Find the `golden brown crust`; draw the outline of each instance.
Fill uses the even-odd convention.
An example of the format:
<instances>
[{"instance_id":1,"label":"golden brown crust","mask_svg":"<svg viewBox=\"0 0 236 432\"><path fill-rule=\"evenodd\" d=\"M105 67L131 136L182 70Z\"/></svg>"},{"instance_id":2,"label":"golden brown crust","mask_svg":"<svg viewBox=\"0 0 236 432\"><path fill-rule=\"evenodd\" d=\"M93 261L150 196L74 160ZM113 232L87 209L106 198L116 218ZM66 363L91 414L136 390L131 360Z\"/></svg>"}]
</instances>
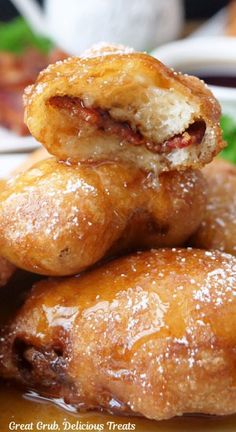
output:
<instances>
[{"instance_id":1,"label":"golden brown crust","mask_svg":"<svg viewBox=\"0 0 236 432\"><path fill-rule=\"evenodd\" d=\"M15 379L49 397L59 397L78 408L107 410L123 414L137 414L156 419L163 419L186 413L200 413L222 415L236 413L235 360L236 338L235 332L236 320L236 258L214 251L186 250L161 250L142 253L114 261L103 267L79 277L67 279L43 281L36 286L1 341L1 374L6 378Z\"/></svg>"},{"instance_id":2,"label":"golden brown crust","mask_svg":"<svg viewBox=\"0 0 236 432\"><path fill-rule=\"evenodd\" d=\"M20 267L33 272L51 275L65 275L74 274L92 265L105 256L123 253L130 249L180 245L195 231L202 219L205 206L204 181L200 172L194 171L163 173L158 181L145 173L141 169L127 163L82 164L74 166L59 163L52 158L35 165L32 169L10 181L7 188L0 195L0 249L3 255Z\"/></svg>"},{"instance_id":3,"label":"golden brown crust","mask_svg":"<svg viewBox=\"0 0 236 432\"><path fill-rule=\"evenodd\" d=\"M0 287L5 286L8 281L16 270L16 267L10 262L0 256ZM26 161L19 166L13 173L17 173L29 168L30 167L38 161L41 160L45 159L48 155L48 154L45 149L39 149L31 154L26 160ZM0 179L0 194L7 186L7 181L3 179Z\"/></svg>"},{"instance_id":4,"label":"golden brown crust","mask_svg":"<svg viewBox=\"0 0 236 432\"><path fill-rule=\"evenodd\" d=\"M12 275L15 271L15 266L5 259L0 256L0 287L5 286L8 281ZM6 186L6 181L1 179L0 180L0 193Z\"/></svg>"},{"instance_id":5,"label":"golden brown crust","mask_svg":"<svg viewBox=\"0 0 236 432\"><path fill-rule=\"evenodd\" d=\"M48 67L45 71L41 72L35 84L27 89L25 95L25 120L31 132L47 149L52 154L63 160L69 159L74 161L92 158L102 159L107 158L132 158L143 167L150 170L154 166L162 170L191 167L198 167L209 162L212 158L223 146L219 124L220 108L218 103L210 91L202 81L194 77L183 76L169 69L156 59L146 54L119 50L103 47L102 51L94 51L94 56L71 58ZM51 102L56 97L65 97L80 101L85 109L97 109L130 126L132 131L137 130L146 141L151 142L156 137L151 147L159 144L158 135L162 136L165 126L165 118L169 116L164 104L162 112L163 122L158 133L157 123L159 119L155 119L155 104L159 94L163 95L167 91L167 99L175 94L175 104L177 108L184 101L184 107L180 114L172 113L177 121L183 116L182 126L177 127L176 133L181 133L194 121L203 120L207 125L206 138L201 145L191 147L189 154L185 151L177 152L169 152L173 155L158 155L141 146L134 146L127 136L119 135L115 132L101 126L90 124L90 113L79 113L72 109L68 112L56 106ZM175 133L166 131L166 140L172 137ZM185 117L185 110L189 110L189 114ZM143 114L147 108L149 114ZM157 127L157 135L153 132ZM173 99L170 107L173 109Z\"/></svg>"},{"instance_id":6,"label":"golden brown crust","mask_svg":"<svg viewBox=\"0 0 236 432\"><path fill-rule=\"evenodd\" d=\"M207 201L206 212L202 222L190 242L191 244L204 249L217 249L236 255L236 169L235 165L220 159L217 159L203 169L203 174L204 174L208 184L207 191Z\"/></svg>"}]
</instances>

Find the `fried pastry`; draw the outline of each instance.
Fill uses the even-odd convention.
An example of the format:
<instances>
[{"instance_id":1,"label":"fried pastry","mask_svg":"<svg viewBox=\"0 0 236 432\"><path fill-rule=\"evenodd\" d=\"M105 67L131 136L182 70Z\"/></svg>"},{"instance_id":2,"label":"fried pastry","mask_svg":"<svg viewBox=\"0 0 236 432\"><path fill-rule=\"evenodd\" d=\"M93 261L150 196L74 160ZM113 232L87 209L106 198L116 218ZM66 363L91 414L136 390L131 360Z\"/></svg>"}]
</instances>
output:
<instances>
[{"instance_id":1,"label":"fried pastry","mask_svg":"<svg viewBox=\"0 0 236 432\"><path fill-rule=\"evenodd\" d=\"M0 340L0 370L3 377L15 380L47 397L60 398L78 409L101 410L122 414L139 415L158 420L189 413L199 413L219 415L236 413L235 361L236 339L236 258L216 251L208 252L201 250L176 249L144 252L114 261L96 270L74 278L53 279L36 284L27 300Z\"/></svg>"},{"instance_id":2,"label":"fried pastry","mask_svg":"<svg viewBox=\"0 0 236 432\"><path fill-rule=\"evenodd\" d=\"M207 202L206 213L197 231L191 240L191 244L204 249L217 249L236 255L236 167L230 163L219 159L217 159L204 168L203 172L208 183L207 192Z\"/></svg>"},{"instance_id":3,"label":"fried pastry","mask_svg":"<svg viewBox=\"0 0 236 432\"><path fill-rule=\"evenodd\" d=\"M74 57L50 66L41 73L33 86L27 88L25 94L25 121L33 136L44 145L49 152L61 160L80 161L129 160L145 170L158 171L190 168L197 168L211 161L223 146L221 131L219 124L220 106L209 89L198 78L180 74L169 69L153 57L144 53L138 53L121 46L116 47L102 46L93 49L79 58Z\"/></svg>"},{"instance_id":4,"label":"fried pastry","mask_svg":"<svg viewBox=\"0 0 236 432\"><path fill-rule=\"evenodd\" d=\"M149 175L134 165L123 162L109 162L101 164L84 164L69 166L52 158L37 164L30 170L9 181L8 185L0 195L0 250L3 255L19 267L35 273L63 276L77 273L87 268L106 256L112 256L139 248L143 248L180 245L196 230L202 219L205 206L205 182L200 171L169 172L161 174L155 186Z\"/></svg>"},{"instance_id":5,"label":"fried pastry","mask_svg":"<svg viewBox=\"0 0 236 432\"><path fill-rule=\"evenodd\" d=\"M14 272L15 271L15 267L9 262L0 256L0 287L4 286L8 281ZM5 181L0 179L0 192L5 188L6 184L6 182Z\"/></svg>"}]
</instances>

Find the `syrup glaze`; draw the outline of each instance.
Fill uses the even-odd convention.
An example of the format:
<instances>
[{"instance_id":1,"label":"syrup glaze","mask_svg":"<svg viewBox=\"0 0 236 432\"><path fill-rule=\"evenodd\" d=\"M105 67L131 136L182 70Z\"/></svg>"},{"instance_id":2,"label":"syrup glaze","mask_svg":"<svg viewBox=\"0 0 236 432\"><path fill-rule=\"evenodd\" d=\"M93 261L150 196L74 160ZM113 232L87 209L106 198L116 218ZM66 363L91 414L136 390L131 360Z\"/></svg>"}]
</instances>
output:
<instances>
[{"instance_id":1,"label":"syrup glaze","mask_svg":"<svg viewBox=\"0 0 236 432\"><path fill-rule=\"evenodd\" d=\"M43 400L38 397L36 393L31 392L26 394L21 391L2 383L0 386L0 405L1 409L0 422L0 431L7 431L10 420L20 423L28 423L37 421L41 421L45 423L53 423L54 419L61 425L65 419L72 424L78 421L83 423L104 424L104 430L109 430L106 423L110 421L127 425L129 422L136 425L135 431L182 431L188 431L192 429L194 431L234 431L236 426L236 416L230 417L215 417L203 416L197 417L189 416L161 422L154 422L140 418L128 417L119 417L95 413L77 414L70 412L66 412L62 409L72 410L70 406L63 405L60 400ZM34 280L35 276L20 272L15 275L7 287L3 288L0 293L0 321L2 325L11 314L22 302L25 294ZM24 293L22 288L24 285ZM63 425L60 429L63 430Z\"/></svg>"},{"instance_id":2,"label":"syrup glaze","mask_svg":"<svg viewBox=\"0 0 236 432\"><path fill-rule=\"evenodd\" d=\"M104 424L104 432L109 430L108 422L114 422L118 424L123 424L127 431L127 423L135 424L135 431L138 432L202 432L235 432L236 424L236 416L223 417L209 416L186 416L158 422L136 417L121 417L92 412L76 414L70 412L66 412L60 404L60 401L45 401L41 400L35 396L25 394L21 391L3 384L0 387L0 428L1 432L7 432L9 429L9 422L13 421L24 424L32 422L36 424L38 420L46 424L52 424L55 420L60 426L63 432L63 422L66 421L74 425L77 421L86 424L93 424L95 430L95 425ZM64 406L65 410L71 408Z\"/></svg>"}]
</instances>

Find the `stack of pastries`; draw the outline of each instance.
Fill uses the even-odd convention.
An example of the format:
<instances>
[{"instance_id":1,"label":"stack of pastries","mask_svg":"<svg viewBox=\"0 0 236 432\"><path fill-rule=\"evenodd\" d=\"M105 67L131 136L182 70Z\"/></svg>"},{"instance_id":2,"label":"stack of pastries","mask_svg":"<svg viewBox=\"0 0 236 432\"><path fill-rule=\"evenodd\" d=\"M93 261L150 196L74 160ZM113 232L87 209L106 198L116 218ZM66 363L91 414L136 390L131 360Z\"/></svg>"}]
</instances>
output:
<instances>
[{"instance_id":1,"label":"stack of pastries","mask_svg":"<svg viewBox=\"0 0 236 432\"><path fill-rule=\"evenodd\" d=\"M25 121L32 134L54 156L40 162L2 185L0 193L0 284L4 284L17 267L43 276L33 287L15 317L2 328L0 347L0 377L16 382L47 397L59 398L78 409L107 411L112 413L143 416L158 420L188 413L231 414L236 412L236 332L236 303L235 212L235 168L224 162L212 160L224 146L219 125L220 107L209 89L199 79L174 72L149 55L120 46L99 45L78 58L70 58L50 66L40 74L35 84L25 90Z\"/></svg>"}]
</instances>

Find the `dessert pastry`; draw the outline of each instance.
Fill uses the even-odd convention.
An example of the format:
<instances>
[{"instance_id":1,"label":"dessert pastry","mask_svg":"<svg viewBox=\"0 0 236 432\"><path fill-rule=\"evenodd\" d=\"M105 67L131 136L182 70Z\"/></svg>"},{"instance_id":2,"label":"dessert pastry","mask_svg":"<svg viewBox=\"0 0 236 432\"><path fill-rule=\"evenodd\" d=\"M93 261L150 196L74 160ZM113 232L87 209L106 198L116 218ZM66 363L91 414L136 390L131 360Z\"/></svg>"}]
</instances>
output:
<instances>
[{"instance_id":1,"label":"dessert pastry","mask_svg":"<svg viewBox=\"0 0 236 432\"><path fill-rule=\"evenodd\" d=\"M202 250L175 249L144 252L117 260L79 277L46 280L35 285L25 303L0 339L0 372L2 377L16 381L48 398L59 398L79 409L100 410L129 415L140 415L157 420L169 418L187 413L223 415L236 413L235 360L236 336L236 258L216 251L206 252Z\"/></svg>"},{"instance_id":2,"label":"dessert pastry","mask_svg":"<svg viewBox=\"0 0 236 432\"><path fill-rule=\"evenodd\" d=\"M77 273L87 268L106 256L112 256L140 248L182 245L198 227L203 217L205 206L205 182L200 171L169 172L161 174L154 187L153 178L149 184L149 175L137 167L126 162L115 162L83 164L71 166L51 159L37 163L33 168L9 181L7 186L0 195L0 249L3 256L20 267L35 273L63 276Z\"/></svg>"},{"instance_id":3,"label":"dessert pastry","mask_svg":"<svg viewBox=\"0 0 236 432\"><path fill-rule=\"evenodd\" d=\"M191 244L204 249L217 249L236 255L236 167L230 163L219 159L217 159L203 169L208 184L207 191L207 205L205 215L197 231L191 240Z\"/></svg>"},{"instance_id":4,"label":"dessert pastry","mask_svg":"<svg viewBox=\"0 0 236 432\"><path fill-rule=\"evenodd\" d=\"M219 152L223 145L219 123L220 115L220 106L209 89L198 78L180 74L169 69L153 57L144 53L138 53L121 46L102 46L87 52L79 58L74 57L50 66L41 73L33 86L27 88L25 92L25 121L33 136L44 145L49 152L61 160L69 160L75 162L89 159L93 161L116 160L134 161L137 166L148 171L159 171L200 167L212 160L213 156Z\"/></svg>"},{"instance_id":5,"label":"dessert pastry","mask_svg":"<svg viewBox=\"0 0 236 432\"><path fill-rule=\"evenodd\" d=\"M0 287L4 286L7 282L13 273L15 269L15 267L9 262L0 256ZM3 190L6 185L6 183L4 180L0 179L0 192Z\"/></svg>"}]
</instances>

